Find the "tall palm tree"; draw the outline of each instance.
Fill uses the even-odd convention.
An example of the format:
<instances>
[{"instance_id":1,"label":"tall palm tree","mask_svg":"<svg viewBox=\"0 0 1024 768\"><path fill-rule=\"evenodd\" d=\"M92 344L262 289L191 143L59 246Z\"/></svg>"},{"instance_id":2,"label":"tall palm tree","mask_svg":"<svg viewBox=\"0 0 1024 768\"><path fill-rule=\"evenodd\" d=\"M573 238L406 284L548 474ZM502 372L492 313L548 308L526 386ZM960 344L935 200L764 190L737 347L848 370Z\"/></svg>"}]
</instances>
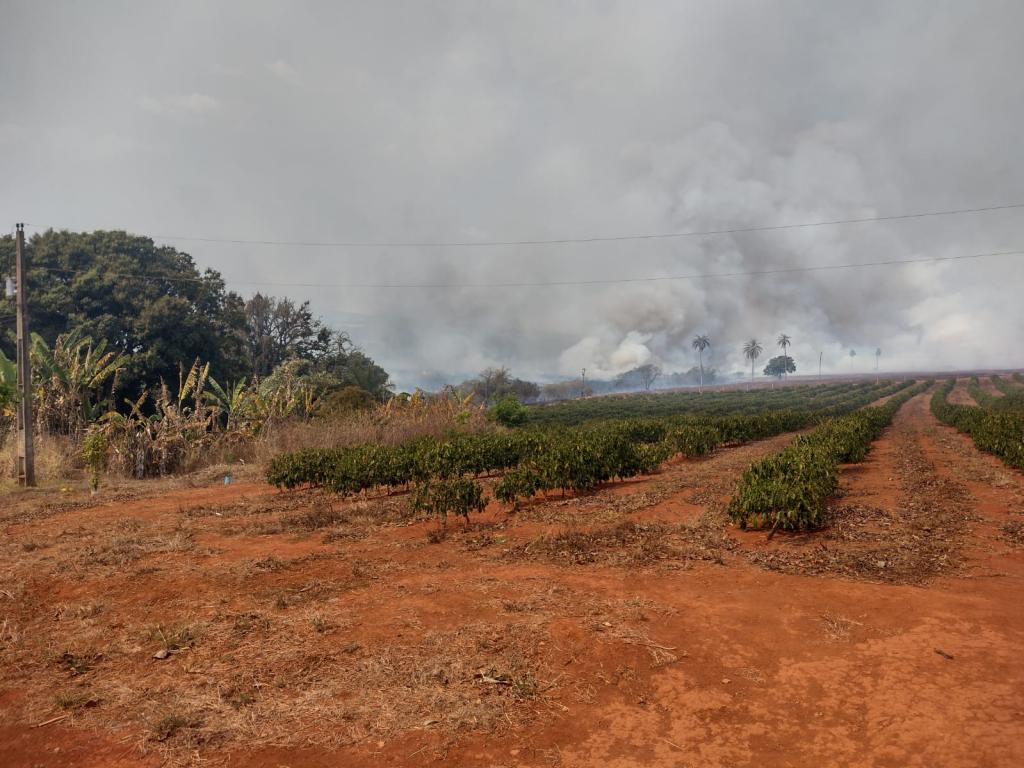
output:
<instances>
[{"instance_id":1,"label":"tall palm tree","mask_svg":"<svg viewBox=\"0 0 1024 768\"><path fill-rule=\"evenodd\" d=\"M709 348L711 344L709 337L706 335L697 334L692 341L692 347L698 351L700 370L700 392L703 393L703 376L702 353L705 349Z\"/></svg>"},{"instance_id":2,"label":"tall palm tree","mask_svg":"<svg viewBox=\"0 0 1024 768\"><path fill-rule=\"evenodd\" d=\"M785 333L779 335L777 342L778 346L782 348L784 360L783 371L783 377L787 379L788 358L787 349L791 344L791 338Z\"/></svg>"},{"instance_id":3,"label":"tall palm tree","mask_svg":"<svg viewBox=\"0 0 1024 768\"><path fill-rule=\"evenodd\" d=\"M851 348L849 351L849 356L851 363L851 374L853 371L853 362L856 355L856 350Z\"/></svg>"},{"instance_id":4,"label":"tall palm tree","mask_svg":"<svg viewBox=\"0 0 1024 768\"><path fill-rule=\"evenodd\" d=\"M753 338L744 344L743 351L744 356L751 361L751 384L753 383L754 375L754 363L763 351L762 347L756 339Z\"/></svg>"}]
</instances>

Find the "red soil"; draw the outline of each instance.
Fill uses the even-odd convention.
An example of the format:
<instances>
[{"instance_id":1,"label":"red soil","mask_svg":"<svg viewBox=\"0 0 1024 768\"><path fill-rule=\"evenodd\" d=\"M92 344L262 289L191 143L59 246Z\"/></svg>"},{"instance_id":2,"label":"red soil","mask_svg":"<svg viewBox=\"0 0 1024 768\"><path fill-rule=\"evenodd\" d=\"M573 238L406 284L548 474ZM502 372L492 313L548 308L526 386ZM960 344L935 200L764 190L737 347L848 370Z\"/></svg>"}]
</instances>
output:
<instances>
[{"instance_id":1,"label":"red soil","mask_svg":"<svg viewBox=\"0 0 1024 768\"><path fill-rule=\"evenodd\" d=\"M757 553L814 551L821 537L728 533L739 544L718 563L697 561L568 565L514 555L537 535L627 520L685 523L719 506L748 462L783 446L792 436L727 450L703 461L677 462L658 475L563 503L555 497L510 515L493 505L465 532L459 522L446 542L425 544L430 522L367 525L363 537L325 542L321 535L227 530L229 524L273 519L273 513L235 519L233 511L279 502L283 496L258 485L218 486L7 521L0 564L0 618L0 678L0 752L3 766L132 766L191 761L262 767L363 765L540 766L1024 766L1024 588L1024 553L1001 540L998 527L1024 512L1024 477L975 450L968 439L936 423L922 395L906 404L863 464L843 469L843 505L870 505L897 519L915 503L908 490L919 487L900 461L909 451L918 455L939 488L962 491L974 514L958 548L961 567L912 586L879 579L789 574L762 569L750 561ZM97 626L114 637L160 616L191 616L212 626L218 612L259 610L283 622L299 608L269 609L271 596L315 583L352 585L318 606L339 628L321 635L296 622L274 640L308 654L358 643L355 655L340 654L305 686L325 686L348 665L371 662L399 643L416 643L431 634L484 625L494 631L486 647L527 652L513 620L531 628L549 689L509 703L495 722L449 728L427 698L413 725L339 741L331 735L352 728L332 707L280 734L274 726L289 710L267 710L275 693L260 693L240 736L227 731L185 746L147 736L146 718L106 702L66 712L53 707L52 697L69 684L66 675L39 661L62 607L103 599L107 604ZM169 691L187 700L204 695L197 676L219 686L252 654L268 654L264 676L293 659L259 644L228 663L229 645L208 653L201 636L194 649L155 663L152 646L124 650L78 677L119 677L135 689L146 689L137 706ZM192 507L217 504L212 513L194 520L195 549L151 552L126 567L74 566L76 537L129 518L172 532ZM496 686L452 681L487 705ZM411 684L389 694L391 704L426 690ZM270 555L290 565L280 570L252 565ZM502 601L519 601L526 612L514 613ZM53 543L29 552L24 544L38 540ZM373 575L359 581L357 561Z\"/></svg>"}]
</instances>

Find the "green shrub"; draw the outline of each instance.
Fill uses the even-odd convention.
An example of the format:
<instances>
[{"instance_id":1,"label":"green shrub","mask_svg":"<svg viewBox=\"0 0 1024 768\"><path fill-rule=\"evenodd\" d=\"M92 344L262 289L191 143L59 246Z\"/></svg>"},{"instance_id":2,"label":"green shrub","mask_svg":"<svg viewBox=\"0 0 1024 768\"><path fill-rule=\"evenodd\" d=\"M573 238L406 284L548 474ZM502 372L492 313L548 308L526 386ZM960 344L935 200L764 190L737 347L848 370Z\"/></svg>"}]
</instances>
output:
<instances>
[{"instance_id":1,"label":"green shrub","mask_svg":"<svg viewBox=\"0 0 1024 768\"><path fill-rule=\"evenodd\" d=\"M949 379L932 395L931 410L938 420L969 435L977 448L1001 458L1008 466L1024 470L1024 411L1001 407L997 404L987 407L950 404L947 399L955 384L955 380Z\"/></svg>"},{"instance_id":2,"label":"green shrub","mask_svg":"<svg viewBox=\"0 0 1024 768\"><path fill-rule=\"evenodd\" d=\"M905 387L883 405L864 409L839 417L825 420L811 434L799 437L787 448L752 465L743 475L728 507L729 516L743 529L769 527L787 530L801 530L819 528L824 522L829 498L834 495L838 487L838 464L855 463L864 459L872 443L890 422L898 409L910 398L927 390L934 383L929 381L918 385Z\"/></svg>"},{"instance_id":3,"label":"green shrub","mask_svg":"<svg viewBox=\"0 0 1024 768\"><path fill-rule=\"evenodd\" d=\"M704 413L675 414L657 418L601 419L570 426L558 422L474 435L454 434L442 439L423 436L395 446L369 444L337 449L307 449L275 457L267 467L267 481L284 489L313 484L348 496L371 488L393 488L500 472L506 474L494 489L498 500L514 504L543 490L586 492L606 482L650 473L672 455L704 456L720 445L746 442L812 426L846 414L883 396L907 390L909 383L877 385L847 384L803 388L772 396L771 402L788 407L748 413L750 401L763 406L762 400L731 399ZM851 422L844 431L822 430L821 439L835 443L834 453L853 461L866 436L881 428L870 423ZM739 412L727 412L727 403ZM856 433L846 434L856 426Z\"/></svg>"},{"instance_id":4,"label":"green shrub","mask_svg":"<svg viewBox=\"0 0 1024 768\"><path fill-rule=\"evenodd\" d=\"M508 395L496 403L489 411L489 415L494 421L507 427L516 427L527 423L529 412L514 395Z\"/></svg>"},{"instance_id":5,"label":"green shrub","mask_svg":"<svg viewBox=\"0 0 1024 768\"><path fill-rule=\"evenodd\" d=\"M414 509L426 511L438 517L444 527L449 514L462 515L468 523L470 511L482 512L487 504L482 488L478 482L468 478L459 477L449 479L433 480L417 486L414 498Z\"/></svg>"}]
</instances>

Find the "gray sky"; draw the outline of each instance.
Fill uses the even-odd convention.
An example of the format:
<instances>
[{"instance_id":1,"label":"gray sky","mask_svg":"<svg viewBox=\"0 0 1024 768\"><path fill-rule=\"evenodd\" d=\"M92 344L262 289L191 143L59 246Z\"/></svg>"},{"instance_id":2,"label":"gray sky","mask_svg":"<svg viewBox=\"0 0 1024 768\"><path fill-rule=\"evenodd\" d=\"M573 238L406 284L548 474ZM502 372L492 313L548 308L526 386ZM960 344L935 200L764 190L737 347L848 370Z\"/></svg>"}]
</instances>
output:
<instances>
[{"instance_id":1,"label":"gray sky","mask_svg":"<svg viewBox=\"0 0 1024 768\"><path fill-rule=\"evenodd\" d=\"M2 2L5 36L0 51L0 150L4 158L0 219L70 229L122 228L146 235L317 241L419 241L544 239L712 229L1024 203L1024 4L1017 2L678 2L175 2ZM318 249L171 241L248 297L257 282L309 284L259 289L310 301L325 320L344 328L405 387L502 363L523 377L552 378L587 371L609 375L651 359L674 371L696 363L688 339L698 331L712 336L711 364L728 371L742 369L741 342L756 335L774 355L777 333L790 333L799 370L815 371L820 349L828 371L868 370L881 346L883 367L1022 366L1024 256L898 267L653 283L494 289L342 289L336 283L553 281L657 276L967 254L1024 248L1024 209L1012 211L714 237L526 247Z\"/></svg>"}]
</instances>

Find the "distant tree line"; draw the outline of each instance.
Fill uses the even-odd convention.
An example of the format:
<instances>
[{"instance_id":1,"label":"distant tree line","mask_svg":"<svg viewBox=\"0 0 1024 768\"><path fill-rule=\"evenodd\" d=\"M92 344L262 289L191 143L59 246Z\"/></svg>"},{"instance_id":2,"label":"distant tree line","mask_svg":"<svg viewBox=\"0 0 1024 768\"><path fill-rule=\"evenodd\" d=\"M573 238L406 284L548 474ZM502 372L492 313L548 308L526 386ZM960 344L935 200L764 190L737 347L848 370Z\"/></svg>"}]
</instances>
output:
<instances>
[{"instance_id":1,"label":"distant tree line","mask_svg":"<svg viewBox=\"0 0 1024 768\"><path fill-rule=\"evenodd\" d=\"M530 403L539 399L541 392L541 387L536 383L513 377L508 369L504 367L489 367L480 372L476 377L467 380L452 388L462 396L471 395L480 402L484 404L493 404L510 396L522 403Z\"/></svg>"},{"instance_id":2,"label":"distant tree line","mask_svg":"<svg viewBox=\"0 0 1024 768\"><path fill-rule=\"evenodd\" d=\"M646 364L629 370L612 379L587 378L584 382L583 377L562 381L540 384L513 376L507 367L490 367L480 372L477 376L447 388L453 393L462 397L471 396L481 404L493 405L511 396L521 403L545 402L570 399L597 394L653 389L695 386L701 383L701 369L695 366L687 371L664 374L660 366L653 364ZM704 369L703 380L707 383L715 383L720 379L715 369Z\"/></svg>"},{"instance_id":3,"label":"distant tree line","mask_svg":"<svg viewBox=\"0 0 1024 768\"><path fill-rule=\"evenodd\" d=\"M163 382L177 382L181 365L187 369L196 358L209 363L211 372L222 383L265 378L286 361L297 361L296 372L320 375L324 382L338 388L357 385L379 401L389 396L389 375L353 343L347 333L330 328L314 315L308 302L298 304L289 299L257 294L247 301L226 287L221 274L214 270L199 271L190 255L169 246L158 246L149 238L115 230L84 233L50 231L32 236L28 244L28 276L31 329L52 345L61 334L77 333L106 343L110 350L127 356L118 376L118 391L132 397ZM0 275L14 274L14 239L9 236L0 239ZM14 322L0 324L0 351L13 358L15 342ZM14 318L14 303L0 295L0 318Z\"/></svg>"}]
</instances>

